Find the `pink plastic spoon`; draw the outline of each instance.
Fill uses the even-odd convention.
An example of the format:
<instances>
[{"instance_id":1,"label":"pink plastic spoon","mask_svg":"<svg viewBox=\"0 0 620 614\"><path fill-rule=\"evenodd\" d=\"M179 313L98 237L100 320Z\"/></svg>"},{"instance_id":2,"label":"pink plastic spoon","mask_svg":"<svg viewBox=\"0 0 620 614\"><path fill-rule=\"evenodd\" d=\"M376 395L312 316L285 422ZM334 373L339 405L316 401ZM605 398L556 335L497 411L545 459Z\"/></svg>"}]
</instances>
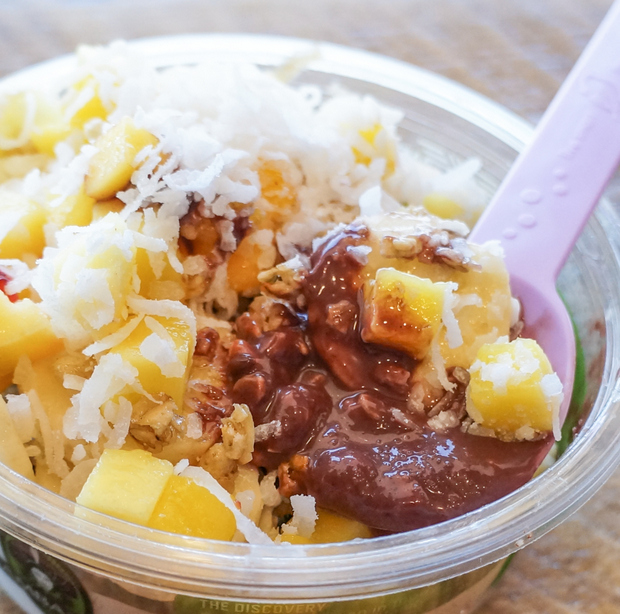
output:
<instances>
[{"instance_id":1,"label":"pink plastic spoon","mask_svg":"<svg viewBox=\"0 0 620 614\"><path fill-rule=\"evenodd\" d=\"M616 0L539 123L531 142L520 155L471 234L470 239L477 243L498 238L504 249L513 294L521 300L527 335L536 338L547 354L564 387L564 400L560 414L561 422L565 418L570 400L575 370L575 338L570 317L556 290L557 277L580 233L620 161L620 0Z\"/></svg>"}]
</instances>

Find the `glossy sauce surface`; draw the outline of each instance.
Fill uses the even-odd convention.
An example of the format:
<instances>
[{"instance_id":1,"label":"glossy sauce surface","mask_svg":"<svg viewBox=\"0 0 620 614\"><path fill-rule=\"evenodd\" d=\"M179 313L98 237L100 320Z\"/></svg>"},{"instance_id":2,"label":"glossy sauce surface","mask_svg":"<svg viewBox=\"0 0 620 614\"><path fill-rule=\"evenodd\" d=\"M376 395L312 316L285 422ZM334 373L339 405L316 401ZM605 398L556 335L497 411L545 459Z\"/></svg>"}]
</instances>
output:
<instances>
[{"instance_id":1,"label":"glossy sauce surface","mask_svg":"<svg viewBox=\"0 0 620 614\"><path fill-rule=\"evenodd\" d=\"M270 470L280 465L281 475L287 475L287 490L313 495L319 505L365 523L381 532L398 532L430 525L469 512L504 496L529 481L549 449L550 438L529 442L508 443L462 432L459 427L436 431L428 426L426 415L413 412L406 406L410 375L416 363L404 353L363 342L359 331L362 265L353 248L364 243L368 231L363 227L349 227L330 239L313 255L303 288L308 314L291 315L283 328L237 341L231 350L233 401L248 403L257 426L266 425L264 434L256 440L254 462Z\"/></svg>"}]
</instances>

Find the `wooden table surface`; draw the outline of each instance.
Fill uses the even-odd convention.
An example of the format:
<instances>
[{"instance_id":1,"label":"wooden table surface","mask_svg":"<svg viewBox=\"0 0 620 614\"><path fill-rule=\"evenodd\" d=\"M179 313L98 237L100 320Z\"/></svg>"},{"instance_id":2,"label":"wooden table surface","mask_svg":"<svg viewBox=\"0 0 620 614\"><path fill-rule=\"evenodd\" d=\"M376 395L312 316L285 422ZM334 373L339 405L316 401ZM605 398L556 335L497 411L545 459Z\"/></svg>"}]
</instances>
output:
<instances>
[{"instance_id":1,"label":"wooden table surface","mask_svg":"<svg viewBox=\"0 0 620 614\"><path fill-rule=\"evenodd\" d=\"M461 82L534 122L538 119L610 5L608 0L171 0L0 0L0 77L37 61L71 51L80 43L104 43L117 38L129 38L189 32L248 32L287 35L324 40L367 49L411 62ZM519 554L499 585L493 589L479 614L619 614L620 606L620 471L602 490L575 516ZM0 614L22 613L0 594Z\"/></svg>"}]
</instances>

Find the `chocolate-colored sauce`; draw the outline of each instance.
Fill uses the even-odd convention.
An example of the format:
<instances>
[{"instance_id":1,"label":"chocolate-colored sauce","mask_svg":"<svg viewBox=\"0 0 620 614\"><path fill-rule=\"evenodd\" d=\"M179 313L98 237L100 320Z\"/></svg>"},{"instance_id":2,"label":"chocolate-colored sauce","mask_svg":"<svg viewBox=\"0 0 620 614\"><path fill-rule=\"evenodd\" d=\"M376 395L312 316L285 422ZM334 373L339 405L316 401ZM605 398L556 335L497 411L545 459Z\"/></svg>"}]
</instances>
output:
<instances>
[{"instance_id":1,"label":"chocolate-colored sauce","mask_svg":"<svg viewBox=\"0 0 620 614\"><path fill-rule=\"evenodd\" d=\"M359 330L361 282L360 272L362 265L352 248L363 243L368 230L361 226L349 227L330 239L313 256L303 289L307 305L307 321L301 316L275 331L247 336L231 347L229 371L234 382L233 401L248 403L257 425L266 429L255 445L254 463L271 470L281 464L287 476L287 487L315 496L317 504L362 522L382 532L398 532L431 525L481 507L517 489L530 479L548 451L550 437L534 442L505 443L495 439L463 433L459 427L436 431L428 426L426 416L409 411L406 401L410 375L416 363L404 353L363 342Z\"/></svg>"}]
</instances>

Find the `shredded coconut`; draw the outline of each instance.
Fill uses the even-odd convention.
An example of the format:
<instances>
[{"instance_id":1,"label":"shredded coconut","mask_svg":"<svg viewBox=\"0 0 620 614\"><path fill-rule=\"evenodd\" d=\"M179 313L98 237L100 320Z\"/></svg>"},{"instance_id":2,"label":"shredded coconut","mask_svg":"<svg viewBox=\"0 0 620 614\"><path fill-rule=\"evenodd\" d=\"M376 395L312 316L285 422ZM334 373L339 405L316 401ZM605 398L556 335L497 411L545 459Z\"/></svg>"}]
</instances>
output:
<instances>
[{"instance_id":1,"label":"shredded coconut","mask_svg":"<svg viewBox=\"0 0 620 614\"><path fill-rule=\"evenodd\" d=\"M541 388L551 408L552 416L553 431L556 441L561 440L561 428L559 412L564 396L562 383L556 373L544 375L541 381Z\"/></svg>"},{"instance_id":2,"label":"shredded coconut","mask_svg":"<svg viewBox=\"0 0 620 614\"><path fill-rule=\"evenodd\" d=\"M64 374L63 379L63 387L69 390L81 391L86 381L86 378L71 374Z\"/></svg>"},{"instance_id":3,"label":"shredded coconut","mask_svg":"<svg viewBox=\"0 0 620 614\"><path fill-rule=\"evenodd\" d=\"M124 361L120 355L112 353L103 356L91 376L85 383L81 391L72 398L72 406L65 415L64 424L64 432L66 437L70 439L82 438L89 442L94 442L98 440L103 427L103 418L100 409L105 403L119 393L127 386L135 389L139 386L137 382L138 373L137 369Z\"/></svg>"},{"instance_id":4,"label":"shredded coconut","mask_svg":"<svg viewBox=\"0 0 620 614\"><path fill-rule=\"evenodd\" d=\"M9 414L10 415L19 438L22 443L26 443L32 440L35 434L35 421L30 400L27 394L16 395L8 394L6 397L6 403Z\"/></svg>"},{"instance_id":5,"label":"shredded coconut","mask_svg":"<svg viewBox=\"0 0 620 614\"><path fill-rule=\"evenodd\" d=\"M48 415L35 390L30 390L27 394L37 423L42 437L46 462L51 473L63 478L67 476L69 472L69 468L64 458L64 442L62 434L52 429Z\"/></svg>"},{"instance_id":6,"label":"shredded coconut","mask_svg":"<svg viewBox=\"0 0 620 614\"><path fill-rule=\"evenodd\" d=\"M202 436L203 432L203 426L202 419L198 413L192 413L187 416L186 423L186 434L188 438L196 440Z\"/></svg>"},{"instance_id":7,"label":"shredded coconut","mask_svg":"<svg viewBox=\"0 0 620 614\"><path fill-rule=\"evenodd\" d=\"M132 310L138 314L171 318L176 318L187 323L190 328L191 334L195 339L196 333L196 318L191 310L180 302L168 300L151 300L136 296L131 295L127 297L127 303Z\"/></svg>"},{"instance_id":8,"label":"shredded coconut","mask_svg":"<svg viewBox=\"0 0 620 614\"><path fill-rule=\"evenodd\" d=\"M456 385L449 381L446 370L444 360L441 354L440 347L436 336L431 343L430 353L431 361L436 373L436 375L441 385L446 391L450 391L454 390Z\"/></svg>"},{"instance_id":9,"label":"shredded coconut","mask_svg":"<svg viewBox=\"0 0 620 614\"><path fill-rule=\"evenodd\" d=\"M173 471L174 475L178 475L182 474L184 470L190 466L189 460L187 459L182 459L174 466Z\"/></svg>"},{"instance_id":10,"label":"shredded coconut","mask_svg":"<svg viewBox=\"0 0 620 614\"><path fill-rule=\"evenodd\" d=\"M457 304L458 299L455 293L458 289L458 285L452 281L445 284L444 298L442 314L442 320L446 329L446 337L449 348L457 348L463 344L463 337L457 320L454 314L455 305Z\"/></svg>"},{"instance_id":11,"label":"shredded coconut","mask_svg":"<svg viewBox=\"0 0 620 614\"><path fill-rule=\"evenodd\" d=\"M30 286L32 278L32 272L26 263L15 259L0 259L0 272L8 276L9 280L5 286L5 290L8 295L18 294ZM7 231L11 229L11 225L4 226L5 220L0 218L0 243L4 237L2 236L3 228L6 228Z\"/></svg>"},{"instance_id":12,"label":"shredded coconut","mask_svg":"<svg viewBox=\"0 0 620 614\"><path fill-rule=\"evenodd\" d=\"M293 511L293 516L289 524L296 529L298 534L304 537L310 537L314 531L318 515L316 511L316 502L314 497L309 495L292 495L290 500Z\"/></svg>"},{"instance_id":13,"label":"shredded coconut","mask_svg":"<svg viewBox=\"0 0 620 614\"><path fill-rule=\"evenodd\" d=\"M126 340L137 327L143 319L142 314L136 317L131 319L123 326L106 337L90 345L82 351L85 356L93 356L113 348Z\"/></svg>"}]
</instances>

